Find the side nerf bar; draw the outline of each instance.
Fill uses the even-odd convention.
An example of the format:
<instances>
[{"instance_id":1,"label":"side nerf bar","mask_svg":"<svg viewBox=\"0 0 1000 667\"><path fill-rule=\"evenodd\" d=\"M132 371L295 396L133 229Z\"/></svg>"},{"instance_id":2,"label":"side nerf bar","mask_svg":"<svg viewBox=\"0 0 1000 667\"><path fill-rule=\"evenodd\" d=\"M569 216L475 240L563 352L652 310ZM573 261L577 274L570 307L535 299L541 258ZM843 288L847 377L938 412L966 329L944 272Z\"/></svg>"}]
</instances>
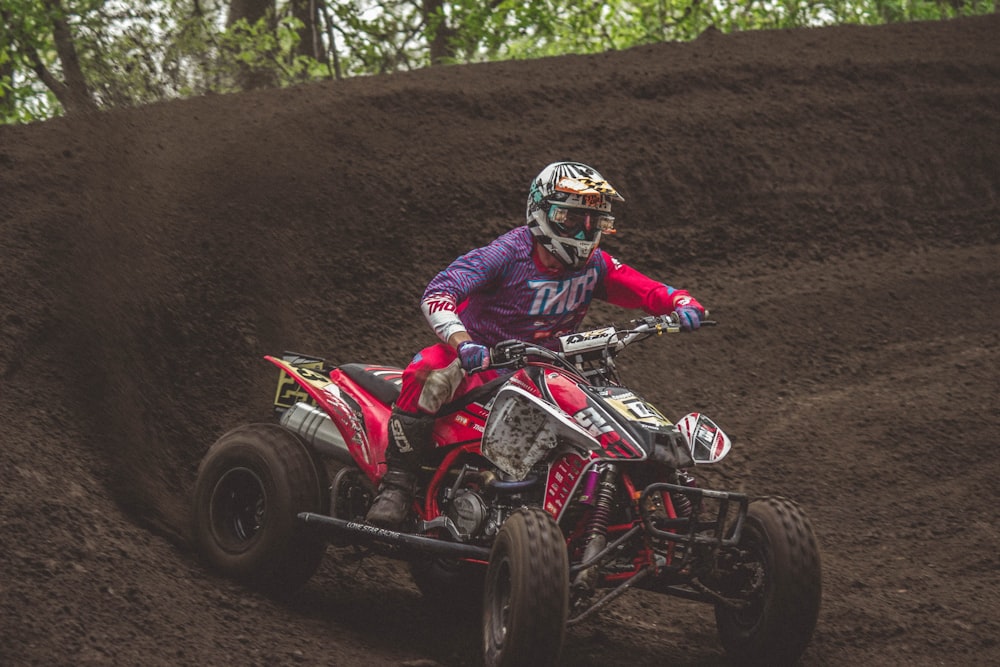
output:
<instances>
[{"instance_id":1,"label":"side nerf bar","mask_svg":"<svg viewBox=\"0 0 1000 667\"><path fill-rule=\"evenodd\" d=\"M448 541L410 533L403 533L363 523L349 521L316 513L304 512L297 515L298 519L310 528L321 531L329 538L334 539L350 536L353 543L378 544L398 547L409 553L417 552L441 556L485 561L489 560L490 550L485 547Z\"/></svg>"}]
</instances>

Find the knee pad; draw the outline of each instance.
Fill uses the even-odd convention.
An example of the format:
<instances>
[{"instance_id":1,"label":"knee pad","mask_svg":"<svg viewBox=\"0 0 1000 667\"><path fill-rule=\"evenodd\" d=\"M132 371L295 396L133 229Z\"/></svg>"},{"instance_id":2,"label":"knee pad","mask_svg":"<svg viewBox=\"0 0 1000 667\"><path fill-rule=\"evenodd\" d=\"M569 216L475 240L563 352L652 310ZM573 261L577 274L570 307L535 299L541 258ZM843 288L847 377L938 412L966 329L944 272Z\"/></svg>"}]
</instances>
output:
<instances>
[{"instance_id":1,"label":"knee pad","mask_svg":"<svg viewBox=\"0 0 1000 667\"><path fill-rule=\"evenodd\" d=\"M459 360L455 359L452 363L443 368L430 371L425 378L418 401L419 408L430 414L434 414L452 399L465 376Z\"/></svg>"}]
</instances>

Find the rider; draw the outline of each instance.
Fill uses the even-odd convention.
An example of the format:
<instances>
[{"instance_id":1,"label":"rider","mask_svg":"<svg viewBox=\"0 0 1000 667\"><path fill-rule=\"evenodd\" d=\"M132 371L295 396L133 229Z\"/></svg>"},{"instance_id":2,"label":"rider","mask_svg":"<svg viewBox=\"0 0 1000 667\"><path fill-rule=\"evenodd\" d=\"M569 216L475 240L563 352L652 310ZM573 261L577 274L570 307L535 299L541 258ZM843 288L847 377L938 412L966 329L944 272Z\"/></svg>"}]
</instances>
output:
<instances>
[{"instance_id":1,"label":"rider","mask_svg":"<svg viewBox=\"0 0 1000 667\"><path fill-rule=\"evenodd\" d=\"M470 374L490 367L490 349L501 341L515 339L555 349L560 336L574 332L584 317L593 296L629 309L641 309L650 315L677 314L684 329L698 329L706 310L686 291L657 282L597 248L603 233L613 233L612 203L625 200L594 168L575 162L558 162L547 165L530 185L527 203L527 225L511 230L485 246L457 258L428 284L421 301L422 312L442 342L420 351L403 372L401 394L394 404L389 423L389 441L386 451L387 469L366 521L394 529L404 521L412 504L420 462L433 450L432 433L436 412L449 402L496 376L496 371Z\"/></svg>"}]
</instances>

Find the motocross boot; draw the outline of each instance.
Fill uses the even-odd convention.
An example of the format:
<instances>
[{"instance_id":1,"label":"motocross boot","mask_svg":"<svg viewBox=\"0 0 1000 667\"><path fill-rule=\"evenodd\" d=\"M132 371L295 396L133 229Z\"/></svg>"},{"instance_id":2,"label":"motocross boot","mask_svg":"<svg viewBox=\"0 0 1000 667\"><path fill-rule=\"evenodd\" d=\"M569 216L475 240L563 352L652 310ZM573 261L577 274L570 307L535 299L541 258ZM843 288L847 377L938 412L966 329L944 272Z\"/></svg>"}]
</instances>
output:
<instances>
[{"instance_id":1,"label":"motocross boot","mask_svg":"<svg viewBox=\"0 0 1000 667\"><path fill-rule=\"evenodd\" d=\"M420 460L420 456L431 449L431 437L434 420L432 416L405 412L394 407L389 420L389 440L386 450L387 469L382 478L378 493L366 516L366 522L383 528L398 529L408 516L414 497Z\"/></svg>"}]
</instances>

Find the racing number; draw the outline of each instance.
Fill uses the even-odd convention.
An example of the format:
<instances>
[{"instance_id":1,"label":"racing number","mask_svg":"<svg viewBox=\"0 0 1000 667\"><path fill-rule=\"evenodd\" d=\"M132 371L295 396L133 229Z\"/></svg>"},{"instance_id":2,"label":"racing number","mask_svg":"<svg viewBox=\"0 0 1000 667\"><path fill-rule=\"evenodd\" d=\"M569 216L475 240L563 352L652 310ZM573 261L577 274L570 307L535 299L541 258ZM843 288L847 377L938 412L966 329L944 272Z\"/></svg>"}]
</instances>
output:
<instances>
[{"instance_id":1,"label":"racing number","mask_svg":"<svg viewBox=\"0 0 1000 667\"><path fill-rule=\"evenodd\" d=\"M638 398L634 398L630 400L623 401L623 405L639 420L655 419L657 416L654 412L650 410L645 402Z\"/></svg>"},{"instance_id":2,"label":"racing number","mask_svg":"<svg viewBox=\"0 0 1000 667\"><path fill-rule=\"evenodd\" d=\"M312 399L300 385L297 380L282 369L279 378L274 403L278 407L291 408L296 402L303 402L312 403ZM318 363L315 369L305 366L295 368L303 379L311 383L325 385L330 383L330 379L318 372L321 367Z\"/></svg>"},{"instance_id":3,"label":"racing number","mask_svg":"<svg viewBox=\"0 0 1000 667\"><path fill-rule=\"evenodd\" d=\"M290 408L297 402L301 402L308 401L309 397L306 393L293 378L283 371L282 371L279 379L274 402L275 406L280 407Z\"/></svg>"},{"instance_id":4,"label":"racing number","mask_svg":"<svg viewBox=\"0 0 1000 667\"><path fill-rule=\"evenodd\" d=\"M616 400L612 402L616 409L633 421L665 425L671 424L666 418L653 407L637 396L632 395Z\"/></svg>"}]
</instances>

